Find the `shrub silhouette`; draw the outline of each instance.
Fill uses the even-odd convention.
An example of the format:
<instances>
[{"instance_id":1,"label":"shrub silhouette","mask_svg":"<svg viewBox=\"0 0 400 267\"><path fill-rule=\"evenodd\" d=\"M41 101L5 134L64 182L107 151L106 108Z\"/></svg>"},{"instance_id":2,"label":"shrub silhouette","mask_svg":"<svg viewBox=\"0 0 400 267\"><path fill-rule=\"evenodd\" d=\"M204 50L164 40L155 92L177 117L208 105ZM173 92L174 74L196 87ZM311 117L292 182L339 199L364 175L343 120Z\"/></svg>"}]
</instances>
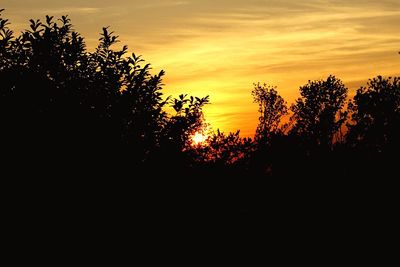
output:
<instances>
[{"instance_id":1,"label":"shrub silhouette","mask_svg":"<svg viewBox=\"0 0 400 267\"><path fill-rule=\"evenodd\" d=\"M254 148L253 140L250 138L244 138L240 137L240 130L234 133L230 133L226 134L222 132L218 128L217 132L208 137L204 145L196 147L192 147L189 151L192 155L194 159L201 163L206 163L209 165L214 165L219 167L224 166L231 166L246 163Z\"/></svg>"}]
</instances>

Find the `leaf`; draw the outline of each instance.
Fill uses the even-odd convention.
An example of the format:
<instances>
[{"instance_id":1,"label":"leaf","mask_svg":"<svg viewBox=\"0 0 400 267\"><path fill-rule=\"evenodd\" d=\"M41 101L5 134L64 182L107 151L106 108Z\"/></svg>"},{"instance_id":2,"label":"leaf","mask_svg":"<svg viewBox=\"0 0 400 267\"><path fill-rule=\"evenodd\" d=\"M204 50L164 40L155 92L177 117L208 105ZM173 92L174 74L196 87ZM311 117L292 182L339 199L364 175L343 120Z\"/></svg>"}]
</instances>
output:
<instances>
[{"instance_id":1,"label":"leaf","mask_svg":"<svg viewBox=\"0 0 400 267\"><path fill-rule=\"evenodd\" d=\"M49 26L50 24L51 26L52 20L54 17L55 16L50 16L46 15L46 22Z\"/></svg>"}]
</instances>

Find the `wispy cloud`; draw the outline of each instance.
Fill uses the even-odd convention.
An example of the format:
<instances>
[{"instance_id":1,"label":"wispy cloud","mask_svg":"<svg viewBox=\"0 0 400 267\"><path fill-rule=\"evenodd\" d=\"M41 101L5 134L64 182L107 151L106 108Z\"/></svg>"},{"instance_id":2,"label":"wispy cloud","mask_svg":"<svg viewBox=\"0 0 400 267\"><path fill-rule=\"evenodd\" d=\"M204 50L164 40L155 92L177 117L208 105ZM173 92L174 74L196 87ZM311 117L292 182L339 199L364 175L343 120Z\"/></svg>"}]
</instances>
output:
<instances>
[{"instance_id":1,"label":"wispy cloud","mask_svg":"<svg viewBox=\"0 0 400 267\"><path fill-rule=\"evenodd\" d=\"M189 1L182 1L178 0L174 1L175 0L170 0L168 1L148 1L140 3L138 3L138 7L141 8L145 9L152 8L158 8L173 7L187 5L189 4Z\"/></svg>"},{"instance_id":2,"label":"wispy cloud","mask_svg":"<svg viewBox=\"0 0 400 267\"><path fill-rule=\"evenodd\" d=\"M51 14L55 15L62 14L73 14L86 15L90 15L98 13L103 10L101 8L91 7L66 7L64 8L45 8L40 10L40 13L43 14Z\"/></svg>"}]
</instances>

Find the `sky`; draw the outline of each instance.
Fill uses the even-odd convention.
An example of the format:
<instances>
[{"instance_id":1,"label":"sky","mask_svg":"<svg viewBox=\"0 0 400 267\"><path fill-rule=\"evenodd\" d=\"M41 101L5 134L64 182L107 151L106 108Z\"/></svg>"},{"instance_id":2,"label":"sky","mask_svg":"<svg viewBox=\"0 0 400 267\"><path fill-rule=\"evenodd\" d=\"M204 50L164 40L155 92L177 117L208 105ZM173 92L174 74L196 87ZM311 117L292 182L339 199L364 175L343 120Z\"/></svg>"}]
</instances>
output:
<instances>
[{"instance_id":1,"label":"sky","mask_svg":"<svg viewBox=\"0 0 400 267\"><path fill-rule=\"evenodd\" d=\"M6 9L3 16L11 20L12 28L17 32L27 28L29 18L43 18L46 14L56 16L69 15L76 30L84 36L90 50L95 49L102 26L108 26L120 36L121 44L127 44L130 51L140 55L154 67L154 74L163 68L166 72L164 93L175 97L182 93L202 97L210 94L212 104L205 108L206 119L215 130L219 127L224 133L241 129L242 136L253 136L258 120L257 105L253 103L251 93L254 83L259 82L277 86L279 92L290 105L299 95L299 88L310 80L323 79L332 74L343 80L352 94L369 79L379 75L400 77L400 0L209 0L93 0L89 1L75 0L64 1L54 0L1 0L0 7Z\"/></svg>"}]
</instances>

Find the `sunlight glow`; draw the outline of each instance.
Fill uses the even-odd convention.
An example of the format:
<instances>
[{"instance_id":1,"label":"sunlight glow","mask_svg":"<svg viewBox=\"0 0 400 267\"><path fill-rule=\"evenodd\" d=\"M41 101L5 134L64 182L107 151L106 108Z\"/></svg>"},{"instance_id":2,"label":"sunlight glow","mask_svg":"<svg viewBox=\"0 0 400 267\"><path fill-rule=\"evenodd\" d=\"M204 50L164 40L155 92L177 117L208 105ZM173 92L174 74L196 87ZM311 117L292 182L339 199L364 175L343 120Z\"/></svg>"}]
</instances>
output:
<instances>
[{"instance_id":1,"label":"sunlight glow","mask_svg":"<svg viewBox=\"0 0 400 267\"><path fill-rule=\"evenodd\" d=\"M192 140L193 144L196 145L200 145L206 141L207 140L207 136L206 136L199 132L197 132L193 135Z\"/></svg>"}]
</instances>

